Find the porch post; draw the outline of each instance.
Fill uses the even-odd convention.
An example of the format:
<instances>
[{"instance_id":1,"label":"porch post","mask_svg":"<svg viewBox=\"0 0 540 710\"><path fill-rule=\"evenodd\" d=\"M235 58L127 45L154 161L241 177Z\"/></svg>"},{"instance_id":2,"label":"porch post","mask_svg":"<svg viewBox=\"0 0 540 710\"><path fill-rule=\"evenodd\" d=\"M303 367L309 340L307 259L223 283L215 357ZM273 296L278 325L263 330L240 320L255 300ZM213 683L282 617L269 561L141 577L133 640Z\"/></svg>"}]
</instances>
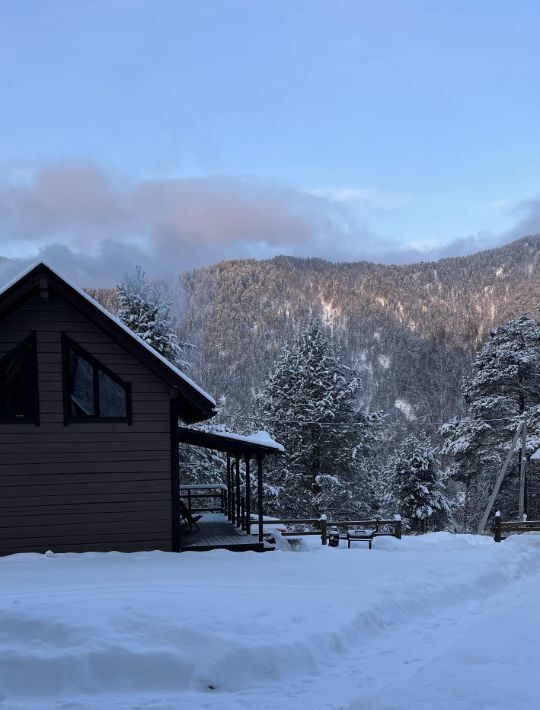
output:
<instances>
[{"instance_id":1,"label":"porch post","mask_svg":"<svg viewBox=\"0 0 540 710\"><path fill-rule=\"evenodd\" d=\"M251 526L250 519L251 511L250 488L250 455L246 453L245 458L245 489L246 487L245 497L246 505L245 503L246 526L246 531L249 536L251 532Z\"/></svg>"},{"instance_id":2,"label":"porch post","mask_svg":"<svg viewBox=\"0 0 540 710\"><path fill-rule=\"evenodd\" d=\"M229 453L227 453L226 461L227 467L227 516L229 521L233 520L232 519L232 502L231 479L231 458Z\"/></svg>"},{"instance_id":3,"label":"porch post","mask_svg":"<svg viewBox=\"0 0 540 710\"><path fill-rule=\"evenodd\" d=\"M263 454L257 454L257 471L258 511L258 520L259 542L262 547L264 540L263 502Z\"/></svg>"},{"instance_id":4,"label":"porch post","mask_svg":"<svg viewBox=\"0 0 540 710\"><path fill-rule=\"evenodd\" d=\"M171 396L170 403L170 460L171 492L171 518L172 528L171 535L172 551L179 552L181 548L180 513L180 491L179 487L180 483L179 458L178 421L177 405L177 401L175 397Z\"/></svg>"},{"instance_id":5,"label":"porch post","mask_svg":"<svg viewBox=\"0 0 540 710\"><path fill-rule=\"evenodd\" d=\"M240 454L237 453L235 458L236 478L236 523L237 527L241 526L241 498L240 475Z\"/></svg>"}]
</instances>

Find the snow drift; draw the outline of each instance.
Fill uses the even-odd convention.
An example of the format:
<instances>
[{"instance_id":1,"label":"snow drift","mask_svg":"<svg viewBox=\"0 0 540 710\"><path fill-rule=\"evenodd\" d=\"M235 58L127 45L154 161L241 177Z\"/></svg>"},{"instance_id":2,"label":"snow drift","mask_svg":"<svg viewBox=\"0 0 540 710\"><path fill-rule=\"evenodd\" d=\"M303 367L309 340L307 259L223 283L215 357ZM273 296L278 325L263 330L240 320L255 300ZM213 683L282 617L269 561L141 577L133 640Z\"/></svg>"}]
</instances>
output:
<instances>
[{"instance_id":1,"label":"snow drift","mask_svg":"<svg viewBox=\"0 0 540 710\"><path fill-rule=\"evenodd\" d=\"M18 555L0 559L0 708L66 708L113 708L178 708L180 704L200 708L237 708L240 702L256 702L258 708L339 708L353 702L352 707L395 708L391 699L406 693L407 679L463 637L514 601L521 584L527 590L540 579L540 537L522 536L497 545L487 538L440 533L398 541L391 538L377 539L372 552L361 546L352 550L323 548L311 539L300 553L162 553L93 553L46 556L34 554ZM468 648L471 667L487 663ZM539 615L528 608L526 626ZM425 707L415 693L415 707ZM440 693L434 706L442 709ZM507 707L517 707L506 697Z\"/></svg>"}]
</instances>

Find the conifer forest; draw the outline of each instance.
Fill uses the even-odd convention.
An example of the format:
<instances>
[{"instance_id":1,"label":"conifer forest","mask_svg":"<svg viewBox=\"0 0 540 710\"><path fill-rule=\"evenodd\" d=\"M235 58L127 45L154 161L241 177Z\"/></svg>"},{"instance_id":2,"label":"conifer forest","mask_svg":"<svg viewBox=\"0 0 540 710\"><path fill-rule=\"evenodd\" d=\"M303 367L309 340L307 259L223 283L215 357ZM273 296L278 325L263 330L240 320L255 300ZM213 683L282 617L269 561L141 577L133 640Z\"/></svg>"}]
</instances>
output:
<instances>
[{"instance_id":1,"label":"conifer forest","mask_svg":"<svg viewBox=\"0 0 540 710\"><path fill-rule=\"evenodd\" d=\"M214 426L246 433L264 429L286 446L287 455L272 466L266 484L269 513L309 516L331 510L361 514L403 510L409 529L421 532L436 529L475 530L519 422L526 416L528 457L540 447L540 328L538 324L540 237L528 237L502 247L464 257L402 266L388 266L371 263L332 263L321 260L280 257L265 261L227 261L179 275L178 283L149 282L140 270L114 289L100 289L91 293L144 337L144 332L160 333L164 350L218 399L220 413ZM194 450L180 453L188 480L210 482L221 480L223 461L219 456ZM516 515L519 456L517 451L496 503L505 515ZM529 511L534 512L539 505L536 467L527 463ZM156 306L146 314L139 301L141 295Z\"/></svg>"}]
</instances>

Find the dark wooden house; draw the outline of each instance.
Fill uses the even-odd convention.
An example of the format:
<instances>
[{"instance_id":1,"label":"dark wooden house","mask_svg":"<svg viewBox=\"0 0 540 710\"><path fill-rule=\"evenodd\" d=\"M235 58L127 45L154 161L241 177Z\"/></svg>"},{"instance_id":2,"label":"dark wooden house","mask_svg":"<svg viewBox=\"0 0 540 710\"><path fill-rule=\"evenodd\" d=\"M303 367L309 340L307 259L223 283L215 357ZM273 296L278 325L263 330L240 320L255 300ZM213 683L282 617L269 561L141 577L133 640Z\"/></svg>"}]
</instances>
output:
<instances>
[{"instance_id":1,"label":"dark wooden house","mask_svg":"<svg viewBox=\"0 0 540 710\"><path fill-rule=\"evenodd\" d=\"M26 271L0 291L0 554L29 551L180 550L179 486L181 482L178 467L179 426L207 420L215 414L215 401L184 374L179 371L88 296L41 262ZM272 450L256 444L245 444L259 460ZM237 457L246 453L239 442L235 442ZM212 442L202 440L191 444L211 446ZM219 443L222 451L229 451L226 440ZM232 476L227 479L227 490L235 483ZM258 507L262 521L262 499Z\"/></svg>"}]
</instances>

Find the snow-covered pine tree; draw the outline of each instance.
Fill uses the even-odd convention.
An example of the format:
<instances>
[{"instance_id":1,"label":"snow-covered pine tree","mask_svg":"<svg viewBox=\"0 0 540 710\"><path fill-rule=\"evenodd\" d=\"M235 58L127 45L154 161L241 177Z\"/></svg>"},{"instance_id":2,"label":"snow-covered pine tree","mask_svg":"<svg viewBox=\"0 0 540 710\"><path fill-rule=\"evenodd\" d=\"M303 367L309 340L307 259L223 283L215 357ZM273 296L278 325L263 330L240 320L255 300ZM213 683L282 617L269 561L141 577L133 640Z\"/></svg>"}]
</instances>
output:
<instances>
[{"instance_id":1,"label":"snow-covered pine tree","mask_svg":"<svg viewBox=\"0 0 540 710\"><path fill-rule=\"evenodd\" d=\"M442 452L452 457L451 468L455 477L463 486L463 508L461 515L466 529L475 529L486 503L520 420L526 415L528 431L528 452L540 448L540 326L537 321L523 315L492 330L489 338L474 359L470 375L464 380L462 389L467 411L464 417L454 419L442 427L441 432L445 440ZM516 450L515 463L508 473L496 504L506 517L517 514L517 474L519 454Z\"/></svg>"},{"instance_id":2,"label":"snow-covered pine tree","mask_svg":"<svg viewBox=\"0 0 540 710\"><path fill-rule=\"evenodd\" d=\"M268 498L268 512L290 516L309 517L333 510L361 514L367 513L371 507L372 490L363 459L373 441L376 425L380 419L380 415L369 415L359 410L357 395L360 385L355 373L334 352L319 322L314 320L289 350L285 349L258 399L264 427L269 429L274 438L285 446L286 454L268 466L267 480L272 486L277 495Z\"/></svg>"},{"instance_id":3,"label":"snow-covered pine tree","mask_svg":"<svg viewBox=\"0 0 540 710\"><path fill-rule=\"evenodd\" d=\"M176 366L185 369L189 369L189 364L185 359L185 351L192 346L179 342L172 311L172 301L165 285L149 281L141 267L137 266L132 273L126 276L117 288L118 309L116 314L119 319L153 348Z\"/></svg>"},{"instance_id":4,"label":"snow-covered pine tree","mask_svg":"<svg viewBox=\"0 0 540 710\"><path fill-rule=\"evenodd\" d=\"M122 322L174 365L183 369L188 369L189 365L184 358L185 351L193 346L179 343L172 311L173 304L167 286L163 283L149 281L141 267L137 266L133 272L127 276L117 288L117 298L119 307L116 315ZM224 481L225 459L215 451L182 444L179 448L179 462L182 484L202 484L219 483ZM205 425L194 428L211 429Z\"/></svg>"},{"instance_id":5,"label":"snow-covered pine tree","mask_svg":"<svg viewBox=\"0 0 540 710\"><path fill-rule=\"evenodd\" d=\"M392 472L390 483L390 493L406 525L413 531L423 533L441 528L451 514L451 505L445 489L445 476L440 467L435 448L429 443L424 443L416 435L409 435L391 460L390 465Z\"/></svg>"}]
</instances>

